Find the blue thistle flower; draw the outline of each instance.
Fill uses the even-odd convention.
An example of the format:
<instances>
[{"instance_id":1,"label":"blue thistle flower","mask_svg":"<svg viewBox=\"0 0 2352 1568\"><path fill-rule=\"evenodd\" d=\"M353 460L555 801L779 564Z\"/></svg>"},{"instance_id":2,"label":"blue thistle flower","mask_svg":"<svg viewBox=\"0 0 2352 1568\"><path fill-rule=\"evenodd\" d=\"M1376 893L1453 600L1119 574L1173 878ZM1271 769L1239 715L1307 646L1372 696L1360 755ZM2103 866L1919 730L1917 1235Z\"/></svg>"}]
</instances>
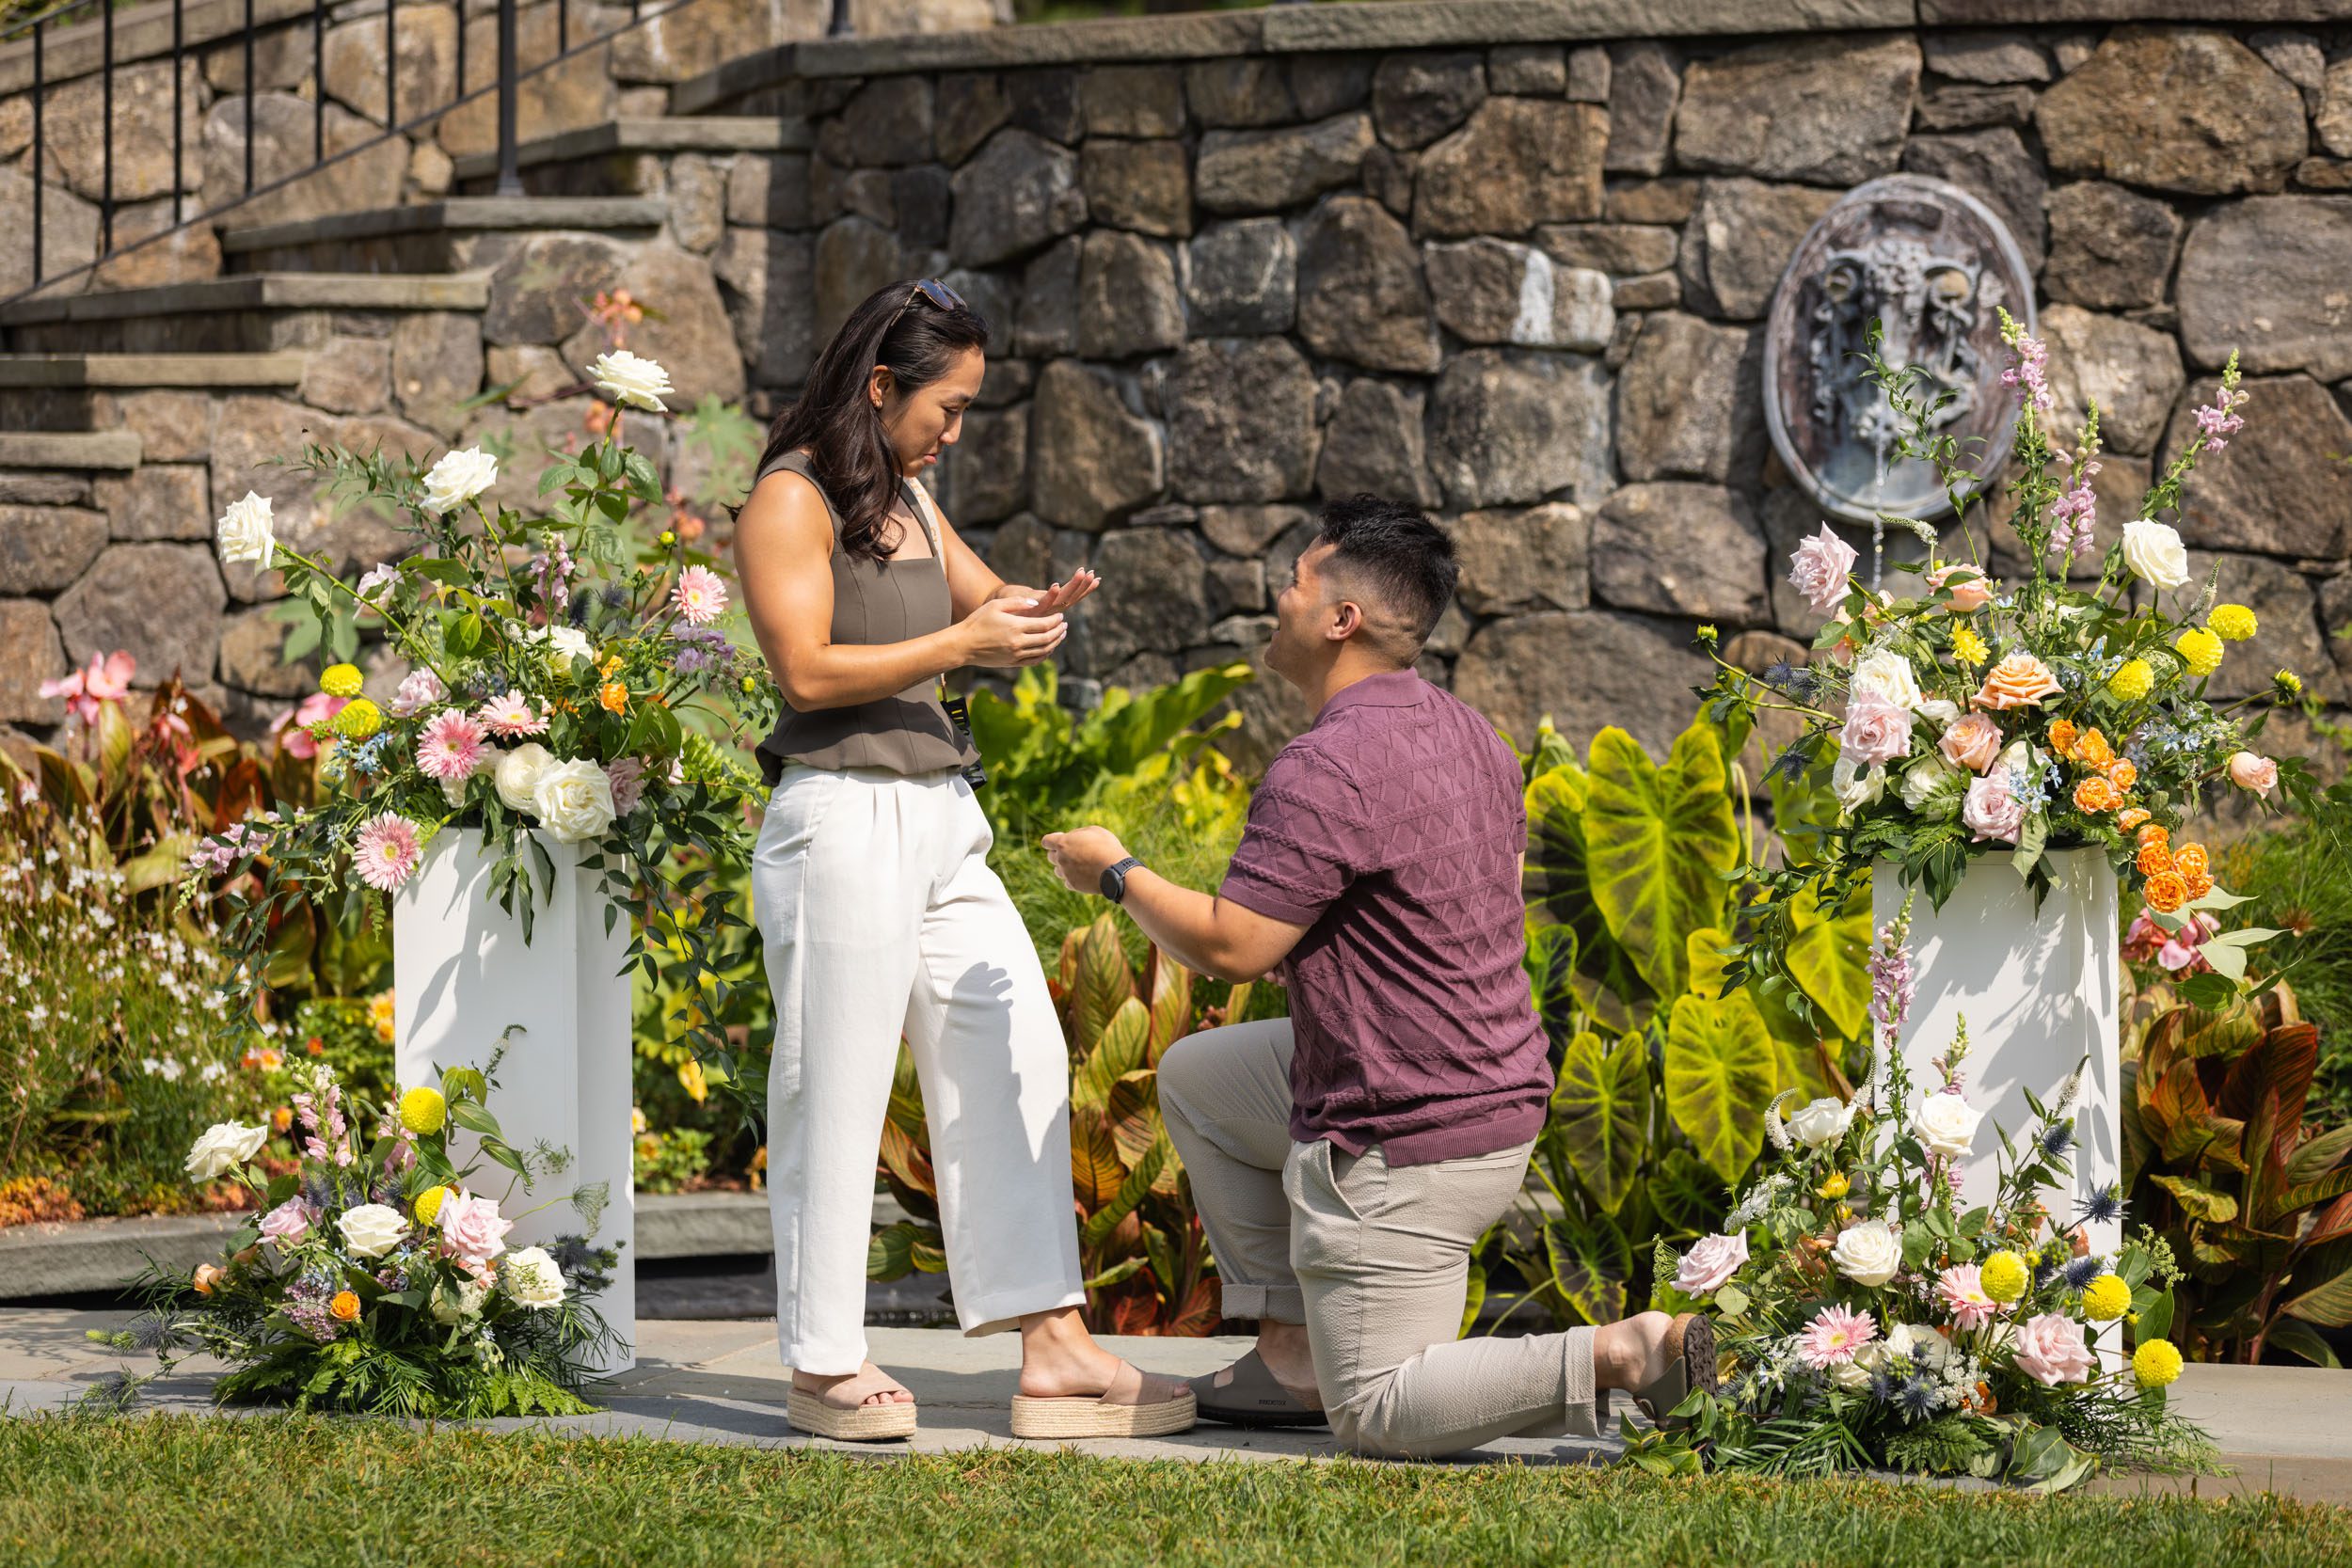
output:
<instances>
[{"instance_id":1,"label":"blue thistle flower","mask_svg":"<svg viewBox=\"0 0 2352 1568\"><path fill-rule=\"evenodd\" d=\"M2106 1223L2119 1219L2123 1212L2124 1205L2116 1185L2110 1184L2082 1200L2078 1207L2077 1218L2094 1223Z\"/></svg>"},{"instance_id":2,"label":"blue thistle flower","mask_svg":"<svg viewBox=\"0 0 2352 1568\"><path fill-rule=\"evenodd\" d=\"M2038 1141L2044 1155L2053 1159L2063 1157L2074 1145L2074 1138L2073 1121L2069 1120L2051 1124L2043 1130Z\"/></svg>"},{"instance_id":3,"label":"blue thistle flower","mask_svg":"<svg viewBox=\"0 0 2352 1568\"><path fill-rule=\"evenodd\" d=\"M1938 1386L1933 1379L1922 1375L1910 1377L1902 1382L1894 1401L1908 1420L1915 1421L1927 1418L1934 1413L1938 1398Z\"/></svg>"},{"instance_id":4,"label":"blue thistle flower","mask_svg":"<svg viewBox=\"0 0 2352 1568\"><path fill-rule=\"evenodd\" d=\"M2064 1283L2069 1289L2080 1291L2107 1271L2104 1259L2095 1256L2085 1256L2071 1259L2062 1270Z\"/></svg>"}]
</instances>

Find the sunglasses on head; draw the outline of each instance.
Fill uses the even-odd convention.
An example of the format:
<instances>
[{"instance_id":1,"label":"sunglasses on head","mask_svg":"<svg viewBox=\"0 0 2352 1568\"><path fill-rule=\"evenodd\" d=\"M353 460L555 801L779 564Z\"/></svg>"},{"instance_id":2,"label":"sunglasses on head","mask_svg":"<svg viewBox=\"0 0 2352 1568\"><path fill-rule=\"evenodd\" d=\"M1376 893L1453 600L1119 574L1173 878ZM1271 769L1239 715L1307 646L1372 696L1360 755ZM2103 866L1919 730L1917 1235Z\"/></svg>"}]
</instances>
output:
<instances>
[{"instance_id":1,"label":"sunglasses on head","mask_svg":"<svg viewBox=\"0 0 2352 1568\"><path fill-rule=\"evenodd\" d=\"M918 297L928 300L934 308L945 311L965 309L965 301L961 295L942 282L933 278L922 278L914 282L907 297L884 327L885 337Z\"/></svg>"}]
</instances>

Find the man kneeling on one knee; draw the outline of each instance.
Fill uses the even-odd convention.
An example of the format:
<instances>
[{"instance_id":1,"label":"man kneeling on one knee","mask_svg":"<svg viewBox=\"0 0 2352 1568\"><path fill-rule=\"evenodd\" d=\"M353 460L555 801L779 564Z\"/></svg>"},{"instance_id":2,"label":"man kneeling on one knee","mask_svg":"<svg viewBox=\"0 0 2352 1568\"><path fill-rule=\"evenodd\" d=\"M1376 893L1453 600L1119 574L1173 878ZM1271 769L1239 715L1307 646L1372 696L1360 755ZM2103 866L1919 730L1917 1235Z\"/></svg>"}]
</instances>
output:
<instances>
[{"instance_id":1,"label":"man kneeling on one knee","mask_svg":"<svg viewBox=\"0 0 2352 1568\"><path fill-rule=\"evenodd\" d=\"M1342 1444L1365 1452L1433 1458L1513 1433L1597 1435L1610 1388L1625 1388L1658 1417L1715 1369L1708 1323L1648 1312L1621 1323L1540 1337L1458 1338L1471 1248L1514 1200L1546 1114L1553 1076L1522 969L1525 813L1518 761L1485 719L1415 672L1422 645L1452 597L1458 571L1450 539L1414 508L1361 496L1333 504L1281 594L1266 664L1317 707L1313 725L1281 750L1254 794L1246 834L1215 896L1158 878L1099 826L1047 836L1045 846L1069 886L1112 897L1163 950L1201 974L1237 981L1282 970L1293 1017L1212 1029L1175 1042L1158 1065L1160 1109L1187 1170L1222 1281L1224 1315L1260 1324L1252 1354L1194 1384L1201 1417L1241 1424L1329 1424Z\"/></svg>"}]
</instances>

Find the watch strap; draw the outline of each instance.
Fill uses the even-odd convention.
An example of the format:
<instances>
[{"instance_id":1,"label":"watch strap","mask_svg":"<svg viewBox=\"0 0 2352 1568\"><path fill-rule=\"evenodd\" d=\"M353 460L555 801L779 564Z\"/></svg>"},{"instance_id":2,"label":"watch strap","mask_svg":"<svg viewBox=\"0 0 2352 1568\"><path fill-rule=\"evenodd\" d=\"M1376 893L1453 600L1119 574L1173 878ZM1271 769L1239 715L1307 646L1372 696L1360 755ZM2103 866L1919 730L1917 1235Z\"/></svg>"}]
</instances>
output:
<instances>
[{"instance_id":1,"label":"watch strap","mask_svg":"<svg viewBox=\"0 0 2352 1568\"><path fill-rule=\"evenodd\" d=\"M1104 870L1100 881L1104 895L1115 904L1123 903L1126 873L1142 865L1136 857L1129 856Z\"/></svg>"}]
</instances>

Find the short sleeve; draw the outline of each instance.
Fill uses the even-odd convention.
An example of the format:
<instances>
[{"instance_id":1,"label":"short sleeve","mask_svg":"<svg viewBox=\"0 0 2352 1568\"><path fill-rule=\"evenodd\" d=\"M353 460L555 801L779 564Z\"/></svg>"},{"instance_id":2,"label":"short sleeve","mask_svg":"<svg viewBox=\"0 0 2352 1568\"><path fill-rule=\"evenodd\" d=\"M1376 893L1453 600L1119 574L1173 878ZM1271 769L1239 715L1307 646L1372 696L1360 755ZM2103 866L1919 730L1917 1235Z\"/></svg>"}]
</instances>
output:
<instances>
[{"instance_id":1,"label":"short sleeve","mask_svg":"<svg viewBox=\"0 0 2352 1568\"><path fill-rule=\"evenodd\" d=\"M1366 825L1359 815L1356 789L1327 757L1294 744L1276 758L1252 796L1246 830L1223 880L1219 895L1267 917L1297 925L1312 925L1366 867Z\"/></svg>"}]
</instances>

